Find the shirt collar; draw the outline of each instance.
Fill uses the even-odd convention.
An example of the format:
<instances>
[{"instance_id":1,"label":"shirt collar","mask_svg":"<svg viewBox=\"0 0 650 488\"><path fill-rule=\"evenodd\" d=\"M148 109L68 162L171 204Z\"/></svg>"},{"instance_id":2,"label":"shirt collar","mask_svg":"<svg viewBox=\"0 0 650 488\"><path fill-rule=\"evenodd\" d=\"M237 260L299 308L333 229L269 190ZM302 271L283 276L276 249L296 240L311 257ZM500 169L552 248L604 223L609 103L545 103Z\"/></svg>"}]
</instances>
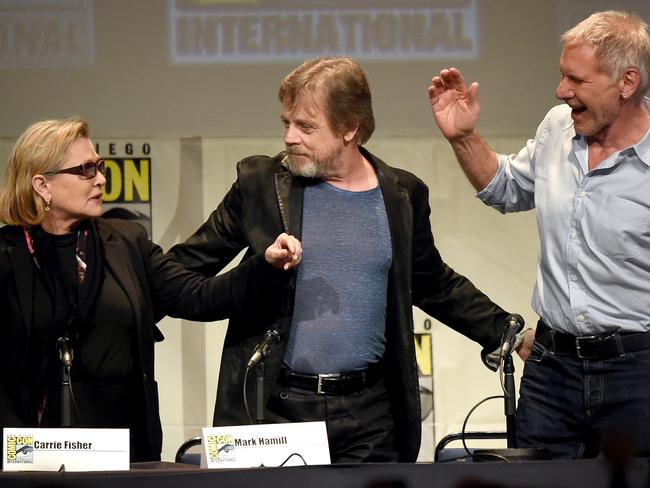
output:
<instances>
[{"instance_id":1,"label":"shirt collar","mask_svg":"<svg viewBox=\"0 0 650 488\"><path fill-rule=\"evenodd\" d=\"M636 153L639 158L645 165L650 167L650 128L646 133L644 137L636 144L633 147ZM643 105L647 112L650 113L650 98L644 96L642 102Z\"/></svg>"},{"instance_id":2,"label":"shirt collar","mask_svg":"<svg viewBox=\"0 0 650 488\"><path fill-rule=\"evenodd\" d=\"M618 160L618 155L622 153L628 153L633 151L641 162L650 168L650 128L641 140L631 146L613 154L614 158L612 165ZM573 139L573 148L585 172L588 172L586 165L587 153L587 141L585 137L574 132ZM650 98L644 96L642 102L645 109L650 113ZM569 117L570 126L573 130L573 121Z\"/></svg>"},{"instance_id":3,"label":"shirt collar","mask_svg":"<svg viewBox=\"0 0 650 488\"><path fill-rule=\"evenodd\" d=\"M650 167L650 128L646 133L644 137L636 144L632 146L638 157L645 165Z\"/></svg>"}]
</instances>

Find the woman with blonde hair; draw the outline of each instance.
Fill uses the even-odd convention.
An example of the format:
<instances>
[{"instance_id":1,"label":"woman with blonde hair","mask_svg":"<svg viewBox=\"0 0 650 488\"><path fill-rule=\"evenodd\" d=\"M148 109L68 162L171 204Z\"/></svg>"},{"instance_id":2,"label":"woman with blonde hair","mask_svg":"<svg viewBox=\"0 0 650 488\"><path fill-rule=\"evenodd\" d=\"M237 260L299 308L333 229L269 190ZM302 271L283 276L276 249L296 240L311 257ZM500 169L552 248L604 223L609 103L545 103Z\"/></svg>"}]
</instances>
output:
<instances>
[{"instance_id":1,"label":"woman with blonde hair","mask_svg":"<svg viewBox=\"0 0 650 488\"><path fill-rule=\"evenodd\" d=\"M76 427L130 428L132 461L160 460L162 432L159 416L157 386L154 376L154 343L163 338L155 323L164 314L195 320L218 320L237 313L255 303L272 300L283 291L284 270L300 262L300 242L284 233L266 249L265 255L255 257L226 274L208 279L185 270L147 238L145 229L133 222L101 219L105 165L95 151L86 121L75 118L37 122L20 135L10 155L0 196L0 220L9 225L0 228L0 307L3 316L0 327L5 351L0 358L0 427L60 427L66 408L61 406L61 380L67 371L72 385L70 424ZM62 366L60 355L72 363Z\"/></svg>"}]
</instances>

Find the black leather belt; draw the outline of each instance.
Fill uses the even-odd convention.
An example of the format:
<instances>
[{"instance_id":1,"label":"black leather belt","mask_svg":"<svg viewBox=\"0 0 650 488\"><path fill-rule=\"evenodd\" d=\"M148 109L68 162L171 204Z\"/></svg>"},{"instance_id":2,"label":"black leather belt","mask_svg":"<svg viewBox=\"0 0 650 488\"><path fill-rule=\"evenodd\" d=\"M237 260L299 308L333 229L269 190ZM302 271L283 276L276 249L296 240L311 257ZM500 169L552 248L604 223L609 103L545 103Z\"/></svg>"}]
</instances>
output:
<instances>
[{"instance_id":1,"label":"black leather belt","mask_svg":"<svg viewBox=\"0 0 650 488\"><path fill-rule=\"evenodd\" d=\"M297 388L314 392L320 395L344 395L357 392L376 383L381 375L381 370L380 363L375 363L364 370L345 373L333 373L313 375L294 372L285 368L281 370L278 382L281 386Z\"/></svg>"},{"instance_id":2,"label":"black leather belt","mask_svg":"<svg viewBox=\"0 0 650 488\"><path fill-rule=\"evenodd\" d=\"M622 333L616 332L599 335L577 336L553 330L540 319L536 330L535 339L549 349L557 353L570 355L582 359L605 359L623 355L629 353L650 348L650 333Z\"/></svg>"}]
</instances>

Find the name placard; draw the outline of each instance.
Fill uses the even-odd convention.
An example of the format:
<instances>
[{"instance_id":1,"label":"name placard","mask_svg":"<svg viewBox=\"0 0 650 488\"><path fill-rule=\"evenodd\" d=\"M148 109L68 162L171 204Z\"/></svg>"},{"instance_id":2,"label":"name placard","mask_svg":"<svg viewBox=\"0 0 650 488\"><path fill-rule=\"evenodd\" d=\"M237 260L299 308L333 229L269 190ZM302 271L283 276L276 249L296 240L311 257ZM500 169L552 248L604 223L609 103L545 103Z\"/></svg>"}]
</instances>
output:
<instances>
[{"instance_id":1,"label":"name placard","mask_svg":"<svg viewBox=\"0 0 650 488\"><path fill-rule=\"evenodd\" d=\"M3 428L3 444L2 463L4 471L59 471L129 470L129 429L43 428Z\"/></svg>"},{"instance_id":2,"label":"name placard","mask_svg":"<svg viewBox=\"0 0 650 488\"><path fill-rule=\"evenodd\" d=\"M204 465L209 468L237 468L266 467L331 464L325 421L313 422L266 424L203 428Z\"/></svg>"}]
</instances>

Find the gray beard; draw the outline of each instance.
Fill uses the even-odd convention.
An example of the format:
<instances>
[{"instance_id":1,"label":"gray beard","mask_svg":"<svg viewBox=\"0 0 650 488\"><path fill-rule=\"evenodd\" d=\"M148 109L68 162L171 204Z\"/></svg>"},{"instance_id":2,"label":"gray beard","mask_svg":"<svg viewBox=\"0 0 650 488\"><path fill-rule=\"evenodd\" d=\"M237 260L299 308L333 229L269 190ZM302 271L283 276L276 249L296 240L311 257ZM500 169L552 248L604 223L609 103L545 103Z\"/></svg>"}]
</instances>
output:
<instances>
[{"instance_id":1,"label":"gray beard","mask_svg":"<svg viewBox=\"0 0 650 488\"><path fill-rule=\"evenodd\" d=\"M312 160L301 164L297 163L292 159L291 155L287 153L283 159L283 164L295 175L307 178L327 179L333 176L336 172L338 157L316 162Z\"/></svg>"}]
</instances>

